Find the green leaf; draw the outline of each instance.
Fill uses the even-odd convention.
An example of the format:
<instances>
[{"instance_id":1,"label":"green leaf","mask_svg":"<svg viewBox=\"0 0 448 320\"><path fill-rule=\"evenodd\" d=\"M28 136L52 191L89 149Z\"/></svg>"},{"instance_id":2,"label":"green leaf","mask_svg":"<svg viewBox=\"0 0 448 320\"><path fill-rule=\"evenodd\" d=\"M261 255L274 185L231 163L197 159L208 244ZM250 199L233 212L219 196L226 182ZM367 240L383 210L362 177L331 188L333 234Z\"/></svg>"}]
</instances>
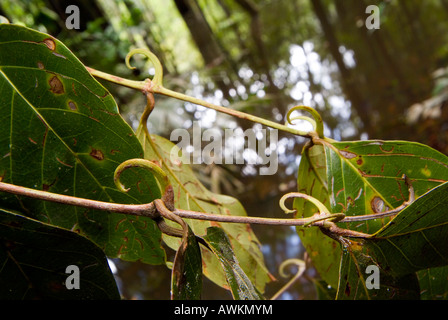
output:
<instances>
[{"instance_id":1,"label":"green leaf","mask_svg":"<svg viewBox=\"0 0 448 320\"><path fill-rule=\"evenodd\" d=\"M409 178L417 198L448 179L448 158L434 149L418 143L399 141L374 141L340 142L325 146L327 162L327 179L329 187L332 212L344 212L347 216L377 213L398 207L409 198L409 192L402 176L404 174ZM439 256L447 242L442 230L428 229L411 232L412 228L430 223L434 216L442 217L444 215L435 210L424 218L423 210L420 206L427 198L421 197L394 218L379 219L339 225L342 227L375 235L362 244L362 250L358 250L356 246L347 250L351 252L342 256L338 294L338 298L365 298L388 299L392 297L399 298L415 298L418 290L416 278L414 272L422 267L434 266L433 258L442 264L444 258ZM366 276L363 272L369 264L379 266L381 275L381 288L377 290L367 290L361 279ZM431 201L444 198L444 193L434 193ZM422 250L422 247L430 247L434 242L437 252Z\"/></svg>"},{"instance_id":2,"label":"green leaf","mask_svg":"<svg viewBox=\"0 0 448 320\"><path fill-rule=\"evenodd\" d=\"M108 91L93 78L78 59L58 40L48 35L24 27L1 24L0 32L0 180L22 186L78 197L109 202L126 203L147 203L161 196L154 176L142 170L127 170L121 179L131 190L125 195L114 186L113 175L116 167L127 159L143 157L143 150L132 130L120 116L115 101ZM3 194L0 197L0 206L19 210L36 219L68 229L77 230L99 245L111 257L119 257L126 260L140 260L147 263L160 264L165 262L165 253L161 245L161 235L153 220L84 209Z\"/></svg>"},{"instance_id":3,"label":"green leaf","mask_svg":"<svg viewBox=\"0 0 448 320\"><path fill-rule=\"evenodd\" d=\"M318 300L334 300L336 296L336 290L335 288L328 285L325 281L313 278L312 280L317 293Z\"/></svg>"},{"instance_id":4,"label":"green leaf","mask_svg":"<svg viewBox=\"0 0 448 320\"><path fill-rule=\"evenodd\" d=\"M176 253L175 259L173 264L172 277L172 299L177 300L198 300L201 298L202 286L202 261L201 252L196 237L189 227L188 231Z\"/></svg>"},{"instance_id":5,"label":"green leaf","mask_svg":"<svg viewBox=\"0 0 448 320\"><path fill-rule=\"evenodd\" d=\"M52 226L23 216L13 212L0 209L0 271L0 298L9 300L54 299L121 299L116 284L103 251L85 237L70 231ZM70 277L76 274L72 271L66 271L68 266L75 266L79 268L79 289L69 289L66 285L67 277L69 284L75 283Z\"/></svg>"},{"instance_id":6,"label":"green leaf","mask_svg":"<svg viewBox=\"0 0 448 320\"><path fill-rule=\"evenodd\" d=\"M317 228L309 228L297 227L297 232L304 246L312 260L316 269L323 280L333 288L337 288L338 284L341 252L340 246L336 241L325 235ZM298 175L298 191L312 196L320 201L330 209L329 194L326 181L326 162L324 148L320 145L305 146L302 155ZM294 199L294 207L297 211L296 217L311 217L316 211L315 205L301 198Z\"/></svg>"},{"instance_id":7,"label":"green leaf","mask_svg":"<svg viewBox=\"0 0 448 320\"><path fill-rule=\"evenodd\" d=\"M341 261L340 276L336 299L341 300L358 300L375 299L379 300L400 299L414 300L419 298L419 284L415 274L409 274L398 277L392 276L388 271L377 265L375 260L363 249L361 245L352 243L350 247L344 250ZM373 266L378 269L372 271L367 268ZM373 287L374 283L380 287ZM377 277L377 279L371 278L372 277Z\"/></svg>"},{"instance_id":8,"label":"green leaf","mask_svg":"<svg viewBox=\"0 0 448 320\"><path fill-rule=\"evenodd\" d=\"M445 212L448 204L448 181L423 195L417 199L409 206L404 209L391 221L387 225L370 237L362 240L358 243L351 241L346 254L342 257L341 278L346 281L341 283L338 292L338 298L346 298L341 292L346 292L347 297L366 298L410 298L408 294L418 299L419 290L417 278L415 272L421 270L448 265L448 217ZM369 265L375 265L380 268L381 290L367 290L362 281L362 271ZM422 277L427 287L430 279ZM351 288L355 288L356 295L351 294ZM440 283L432 282L434 286L441 287ZM412 283L413 287L405 286ZM345 267L351 265L356 267ZM441 289L436 289L437 293Z\"/></svg>"},{"instance_id":9,"label":"green leaf","mask_svg":"<svg viewBox=\"0 0 448 320\"><path fill-rule=\"evenodd\" d=\"M372 140L368 141L340 142L324 145L327 163L327 179L330 196L331 212L343 212L348 216L361 215L377 213L398 207L409 198L408 188L403 178L403 173L410 179L416 197L420 196L436 186L448 180L448 157L429 147L418 143L402 141L389 141ZM353 222L344 226L348 229L373 234L386 224L391 218L371 220L365 222Z\"/></svg>"},{"instance_id":10,"label":"green leaf","mask_svg":"<svg viewBox=\"0 0 448 320\"><path fill-rule=\"evenodd\" d=\"M448 300L448 265L443 267L439 267L422 270L417 273L420 285L421 297L422 300Z\"/></svg>"},{"instance_id":11,"label":"green leaf","mask_svg":"<svg viewBox=\"0 0 448 320\"><path fill-rule=\"evenodd\" d=\"M398 276L418 271L423 269L448 265L448 217L446 209L448 205L448 181L423 195L417 199L409 206L404 209L389 223L370 238L366 239L365 244L379 263L393 275Z\"/></svg>"},{"instance_id":12,"label":"green leaf","mask_svg":"<svg viewBox=\"0 0 448 320\"><path fill-rule=\"evenodd\" d=\"M317 144L304 147L298 178L299 191L313 196L326 205L332 213L344 212L348 216L378 213L398 207L409 198L408 188L403 178L404 173L411 182L417 197L448 180L448 157L427 146L413 142L372 140L370 141L338 142ZM352 248L352 255L344 254L341 262L341 252L338 244L324 235L316 228L296 228L316 268L324 280L334 287L337 279L359 281L360 274L359 267L354 269L358 262L350 263L357 251ZM338 224L342 228L373 234L385 226L392 218ZM307 217L317 212L315 206L301 199L296 199L294 206L300 215ZM391 287L404 273L389 275ZM371 253L365 253L366 257ZM395 262L393 258L390 263Z\"/></svg>"},{"instance_id":13,"label":"green leaf","mask_svg":"<svg viewBox=\"0 0 448 320\"><path fill-rule=\"evenodd\" d=\"M263 296L259 292L243 270L234 253L230 241L225 233L221 228L215 227L211 227L207 229L207 233L204 239L207 242L214 253L220 261L225 271L226 279L235 300L262 300Z\"/></svg>"},{"instance_id":14,"label":"green leaf","mask_svg":"<svg viewBox=\"0 0 448 320\"><path fill-rule=\"evenodd\" d=\"M235 215L245 216L246 212L238 200L227 196L212 193L202 185L195 175L191 167L185 159L180 156L180 149L170 141L159 136L152 134L148 137L141 126L136 132L144 148L145 159L159 163L167 175L174 191L175 208L225 215ZM272 279L264 264L263 257L259 246L259 242L249 225L221 223L191 219L185 219L195 234L200 236L206 234L208 228L212 226L220 226L229 238L233 249L244 270L259 290L263 293L266 283ZM203 274L220 286L227 287L227 282L219 260L208 250L202 250L202 256L204 261ZM179 246L179 240L165 235L163 240L172 248L176 250Z\"/></svg>"}]
</instances>

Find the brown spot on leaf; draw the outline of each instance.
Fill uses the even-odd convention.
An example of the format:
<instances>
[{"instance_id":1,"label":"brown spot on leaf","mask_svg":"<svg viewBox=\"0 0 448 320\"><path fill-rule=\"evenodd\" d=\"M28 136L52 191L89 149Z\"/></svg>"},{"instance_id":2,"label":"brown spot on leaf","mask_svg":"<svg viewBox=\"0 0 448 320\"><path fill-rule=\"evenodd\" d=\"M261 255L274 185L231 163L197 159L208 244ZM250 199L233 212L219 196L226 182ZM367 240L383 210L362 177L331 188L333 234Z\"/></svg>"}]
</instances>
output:
<instances>
[{"instance_id":1,"label":"brown spot on leaf","mask_svg":"<svg viewBox=\"0 0 448 320\"><path fill-rule=\"evenodd\" d=\"M69 106L71 110L75 111L77 110L77 106L76 105L73 101L69 101L68 106Z\"/></svg>"},{"instance_id":2,"label":"brown spot on leaf","mask_svg":"<svg viewBox=\"0 0 448 320\"><path fill-rule=\"evenodd\" d=\"M72 168L73 168L73 166L67 163L66 163L57 157L56 156L56 160L61 164L67 167Z\"/></svg>"},{"instance_id":3,"label":"brown spot on leaf","mask_svg":"<svg viewBox=\"0 0 448 320\"><path fill-rule=\"evenodd\" d=\"M63 55L56 52L53 52L53 56L54 55L61 58L65 59L67 58Z\"/></svg>"},{"instance_id":4,"label":"brown spot on leaf","mask_svg":"<svg viewBox=\"0 0 448 320\"><path fill-rule=\"evenodd\" d=\"M56 94L62 94L65 92L64 89L63 85L61 81L57 76L53 76L49 81L50 89L50 91Z\"/></svg>"},{"instance_id":5,"label":"brown spot on leaf","mask_svg":"<svg viewBox=\"0 0 448 320\"><path fill-rule=\"evenodd\" d=\"M348 196L347 199L347 208L350 206L355 206L355 201L351 198L353 197Z\"/></svg>"},{"instance_id":6,"label":"brown spot on leaf","mask_svg":"<svg viewBox=\"0 0 448 320\"><path fill-rule=\"evenodd\" d=\"M338 197L340 193L345 191L345 188L340 189L338 192L337 190L336 197Z\"/></svg>"},{"instance_id":7,"label":"brown spot on leaf","mask_svg":"<svg viewBox=\"0 0 448 320\"><path fill-rule=\"evenodd\" d=\"M346 286L344 291L346 296L350 296L351 287L350 286L348 282L347 281Z\"/></svg>"},{"instance_id":8,"label":"brown spot on leaf","mask_svg":"<svg viewBox=\"0 0 448 320\"><path fill-rule=\"evenodd\" d=\"M42 186L42 190L45 191L49 191L50 188L56 183L56 179L50 184L43 184Z\"/></svg>"},{"instance_id":9,"label":"brown spot on leaf","mask_svg":"<svg viewBox=\"0 0 448 320\"><path fill-rule=\"evenodd\" d=\"M385 202L379 197L375 196L371 201L371 207L374 213L379 213L385 211Z\"/></svg>"},{"instance_id":10,"label":"brown spot on leaf","mask_svg":"<svg viewBox=\"0 0 448 320\"><path fill-rule=\"evenodd\" d=\"M362 165L363 163L362 157L360 155L358 159L356 162L358 165Z\"/></svg>"},{"instance_id":11,"label":"brown spot on leaf","mask_svg":"<svg viewBox=\"0 0 448 320\"><path fill-rule=\"evenodd\" d=\"M47 48L53 51L55 50L56 45L54 40L50 38L46 38L48 39L43 40L44 44L48 47Z\"/></svg>"},{"instance_id":12,"label":"brown spot on leaf","mask_svg":"<svg viewBox=\"0 0 448 320\"><path fill-rule=\"evenodd\" d=\"M381 152L382 151L386 153L390 153L394 151L395 147L394 145L390 146L390 149L389 150L385 148L383 148L383 145L380 145Z\"/></svg>"},{"instance_id":13,"label":"brown spot on leaf","mask_svg":"<svg viewBox=\"0 0 448 320\"><path fill-rule=\"evenodd\" d=\"M104 160L104 155L102 151L100 150L99 150L92 148L91 153L90 151L90 156L91 156L96 159L102 161L100 160Z\"/></svg>"},{"instance_id":14,"label":"brown spot on leaf","mask_svg":"<svg viewBox=\"0 0 448 320\"><path fill-rule=\"evenodd\" d=\"M113 116L117 116L118 114L119 113L115 113L104 109L100 109L100 111L109 115Z\"/></svg>"},{"instance_id":15,"label":"brown spot on leaf","mask_svg":"<svg viewBox=\"0 0 448 320\"><path fill-rule=\"evenodd\" d=\"M72 83L72 90L77 97L78 95L75 89L75 85L76 84Z\"/></svg>"},{"instance_id":16,"label":"brown spot on leaf","mask_svg":"<svg viewBox=\"0 0 448 320\"><path fill-rule=\"evenodd\" d=\"M126 246L122 244L119 248L118 253L118 257L120 257L123 253L123 249L127 247Z\"/></svg>"},{"instance_id":17,"label":"brown spot on leaf","mask_svg":"<svg viewBox=\"0 0 448 320\"><path fill-rule=\"evenodd\" d=\"M43 63L39 61L37 64L39 69L42 69L40 70L44 69L44 67Z\"/></svg>"},{"instance_id":18,"label":"brown spot on leaf","mask_svg":"<svg viewBox=\"0 0 448 320\"><path fill-rule=\"evenodd\" d=\"M142 226L138 226L139 228L143 230L147 229L147 225L148 227L147 222L145 219L143 222L142 220L143 224Z\"/></svg>"},{"instance_id":19,"label":"brown spot on leaf","mask_svg":"<svg viewBox=\"0 0 448 320\"><path fill-rule=\"evenodd\" d=\"M120 225L125 222L126 222L127 219L125 218L121 219L116 225L115 230L118 230Z\"/></svg>"},{"instance_id":20,"label":"brown spot on leaf","mask_svg":"<svg viewBox=\"0 0 448 320\"><path fill-rule=\"evenodd\" d=\"M351 159L356 157L357 155L354 153L342 150L339 150L339 153L344 157L348 159Z\"/></svg>"},{"instance_id":21,"label":"brown spot on leaf","mask_svg":"<svg viewBox=\"0 0 448 320\"><path fill-rule=\"evenodd\" d=\"M139 243L142 250L144 249L143 243L140 239L136 238L134 240Z\"/></svg>"}]
</instances>

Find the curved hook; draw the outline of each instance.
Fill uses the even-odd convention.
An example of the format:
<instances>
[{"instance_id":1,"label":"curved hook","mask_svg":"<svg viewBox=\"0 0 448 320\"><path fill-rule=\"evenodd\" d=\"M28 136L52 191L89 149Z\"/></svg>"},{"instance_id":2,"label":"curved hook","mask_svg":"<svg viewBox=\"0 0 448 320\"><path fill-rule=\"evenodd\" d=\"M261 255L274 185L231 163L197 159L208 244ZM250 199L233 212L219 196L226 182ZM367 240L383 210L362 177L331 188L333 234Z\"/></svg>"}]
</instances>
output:
<instances>
[{"instance_id":1,"label":"curved hook","mask_svg":"<svg viewBox=\"0 0 448 320\"><path fill-rule=\"evenodd\" d=\"M126 62L126 66L131 69L136 69L130 65L130 59L133 55L137 54L141 54L148 58L153 65L155 69L155 73L153 78L152 81L153 85L158 86L162 86L163 76L163 69L162 65L156 55L149 50L150 49L142 48L138 48L130 51L127 55L125 60Z\"/></svg>"},{"instance_id":2,"label":"curved hook","mask_svg":"<svg viewBox=\"0 0 448 320\"><path fill-rule=\"evenodd\" d=\"M298 268L297 272L292 279L277 292L270 300L274 300L281 296L286 290L290 288L293 283L295 282L302 276L306 269L306 265L304 261L300 259L288 259L281 264L279 268L279 274L283 277L285 278L289 276L285 273L285 268L290 265L296 265Z\"/></svg>"},{"instance_id":3,"label":"curved hook","mask_svg":"<svg viewBox=\"0 0 448 320\"><path fill-rule=\"evenodd\" d=\"M304 261L300 259L289 259L282 262L279 268L279 274L283 277L285 278L289 276L289 275L285 273L285 268L290 265L294 264L295 265L299 268L296 274L301 274L305 271L306 267L306 265Z\"/></svg>"},{"instance_id":4,"label":"curved hook","mask_svg":"<svg viewBox=\"0 0 448 320\"><path fill-rule=\"evenodd\" d=\"M286 118L289 124L293 124L292 121L295 120L302 119L300 120L305 120L311 123L312 124L314 129L317 133L319 137L323 139L324 137L324 130L323 121L319 113L313 108L306 106L300 105L302 106L296 106L290 109L287 114ZM308 112L312 115L313 119L305 116L299 116L292 118L291 117L292 112L296 111L299 110L304 110Z\"/></svg>"},{"instance_id":5,"label":"curved hook","mask_svg":"<svg viewBox=\"0 0 448 320\"><path fill-rule=\"evenodd\" d=\"M282 196L280 200L279 199L279 204L283 211L287 214L291 213L295 213L297 211L294 209L288 209L285 204L285 201L290 198L302 198L307 200L311 202L318 208L319 212L324 214L329 215L331 214L324 204L317 199L309 195L297 192L291 192Z\"/></svg>"},{"instance_id":6,"label":"curved hook","mask_svg":"<svg viewBox=\"0 0 448 320\"><path fill-rule=\"evenodd\" d=\"M130 188L125 188L123 184L120 181L120 176L124 170L129 168L136 167L147 168L152 172L156 179L159 184L162 196L167 190L170 185L168 178L165 172L155 163L151 161L144 159L138 158L136 159L130 159L125 161L119 165L116 169L114 173L114 182L116 186L120 191L124 192L128 192Z\"/></svg>"}]
</instances>

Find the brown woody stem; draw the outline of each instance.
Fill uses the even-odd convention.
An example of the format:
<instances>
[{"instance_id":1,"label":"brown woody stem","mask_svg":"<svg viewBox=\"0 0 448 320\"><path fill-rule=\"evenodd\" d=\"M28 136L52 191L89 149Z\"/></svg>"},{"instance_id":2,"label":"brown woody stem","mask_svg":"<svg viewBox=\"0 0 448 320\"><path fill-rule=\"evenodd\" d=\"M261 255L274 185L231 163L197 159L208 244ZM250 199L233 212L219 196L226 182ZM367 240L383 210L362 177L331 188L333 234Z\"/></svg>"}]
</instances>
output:
<instances>
[{"instance_id":1,"label":"brown woody stem","mask_svg":"<svg viewBox=\"0 0 448 320\"><path fill-rule=\"evenodd\" d=\"M144 216L155 219L159 217L159 213L153 202L145 204L134 205L130 204L121 204L98 201L53 193L24 187L2 182L0 182L0 192L5 192L37 199L47 201L93 209L138 216ZM196 219L221 222L239 223L293 226L302 226L312 220L311 218L297 219L279 219L252 217L236 216L227 216L179 209L175 209L171 212L181 218Z\"/></svg>"}]
</instances>

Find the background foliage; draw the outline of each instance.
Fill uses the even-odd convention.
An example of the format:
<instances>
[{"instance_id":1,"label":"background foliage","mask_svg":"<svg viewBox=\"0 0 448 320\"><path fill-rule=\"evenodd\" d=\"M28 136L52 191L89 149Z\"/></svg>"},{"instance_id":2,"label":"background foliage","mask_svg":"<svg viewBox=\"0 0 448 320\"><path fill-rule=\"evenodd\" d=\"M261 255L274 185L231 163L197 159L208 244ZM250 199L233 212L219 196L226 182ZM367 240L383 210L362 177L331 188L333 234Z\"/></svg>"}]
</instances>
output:
<instances>
[{"instance_id":1,"label":"background foliage","mask_svg":"<svg viewBox=\"0 0 448 320\"><path fill-rule=\"evenodd\" d=\"M0 13L14 23L22 23L29 27L49 33L61 40L87 65L103 71L129 78L144 79L148 74L133 74L123 64L125 55L133 47L148 47L157 54L165 68L165 86L259 116L284 122L285 112L293 105L303 104L315 107L322 115L326 124L326 135L338 140L367 139L404 139L426 144L444 153L448 153L446 64L448 60L447 30L448 2L444 0L366 1L284 0L280 1L222 0L203 1L183 0L164 1L148 0L47 1L5 0L0 5ZM287 191L297 190L296 181L302 146L305 139L280 134L278 147L281 170L275 176L259 176L252 166L213 166L196 168L203 181L212 191L231 194L243 202L249 215L283 216L277 204L280 196ZM171 129L181 127L189 128L196 119L205 127L252 127L251 123L229 118L204 108L157 97L157 107L149 123L151 132L169 137ZM127 298L167 298L169 273L161 267L115 261L121 292ZM262 226L253 228L262 244L268 269L279 279L265 292L268 297L281 286L282 280L276 269L285 258L301 257L304 251L293 228L267 228ZM136 125L144 104L144 97L132 91L105 83L131 127ZM309 269L305 277L282 298L314 298L316 293L310 279L316 275ZM365 28L365 7L376 3L381 9L381 28L375 31ZM81 8L81 30L67 30L65 26L65 9L71 3ZM211 284L204 297L231 298ZM138 70L145 70L143 59Z\"/></svg>"}]
</instances>

